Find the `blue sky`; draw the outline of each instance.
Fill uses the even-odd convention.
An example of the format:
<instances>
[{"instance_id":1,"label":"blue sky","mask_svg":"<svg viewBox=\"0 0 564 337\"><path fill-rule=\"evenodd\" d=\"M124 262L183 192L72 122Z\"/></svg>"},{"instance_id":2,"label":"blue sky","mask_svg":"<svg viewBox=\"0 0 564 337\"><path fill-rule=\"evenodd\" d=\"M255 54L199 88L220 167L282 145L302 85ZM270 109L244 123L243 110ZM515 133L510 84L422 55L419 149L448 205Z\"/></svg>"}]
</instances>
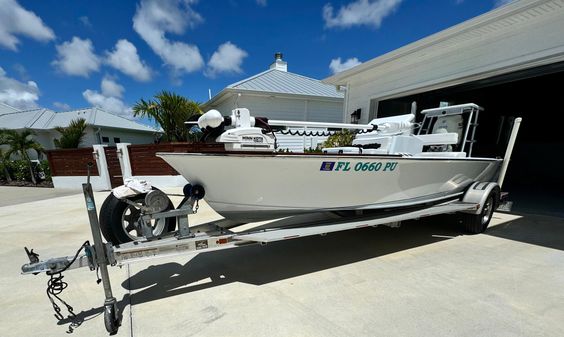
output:
<instances>
[{"instance_id":1,"label":"blue sky","mask_svg":"<svg viewBox=\"0 0 564 337\"><path fill-rule=\"evenodd\" d=\"M214 95L227 85L267 69L276 51L282 51L289 71L321 80L335 72L368 60L505 4L508 0L301 0L231 0L227 1L161 0L114 1L60 0L0 0L0 101L22 108L43 107L61 111L97 105L115 114L130 116L130 107L141 98L149 98L159 90L171 90L199 102L207 101L209 88Z\"/></svg>"}]
</instances>

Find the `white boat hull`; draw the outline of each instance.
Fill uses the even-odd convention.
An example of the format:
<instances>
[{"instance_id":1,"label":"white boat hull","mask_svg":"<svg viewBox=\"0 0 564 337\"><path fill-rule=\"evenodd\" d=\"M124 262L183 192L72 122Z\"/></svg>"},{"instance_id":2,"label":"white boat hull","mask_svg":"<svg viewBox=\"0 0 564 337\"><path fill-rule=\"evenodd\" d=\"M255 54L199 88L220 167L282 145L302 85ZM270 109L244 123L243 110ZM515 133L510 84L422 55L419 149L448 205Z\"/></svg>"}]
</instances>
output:
<instances>
[{"instance_id":1,"label":"white boat hull","mask_svg":"<svg viewBox=\"0 0 564 337\"><path fill-rule=\"evenodd\" d=\"M243 221L260 220L310 212L340 210L384 209L413 206L454 197L475 181L492 181L496 178L502 161L498 159L478 158L420 158L410 157L285 155L157 153L192 184L202 185L206 191L205 199L212 208L226 218Z\"/></svg>"}]
</instances>

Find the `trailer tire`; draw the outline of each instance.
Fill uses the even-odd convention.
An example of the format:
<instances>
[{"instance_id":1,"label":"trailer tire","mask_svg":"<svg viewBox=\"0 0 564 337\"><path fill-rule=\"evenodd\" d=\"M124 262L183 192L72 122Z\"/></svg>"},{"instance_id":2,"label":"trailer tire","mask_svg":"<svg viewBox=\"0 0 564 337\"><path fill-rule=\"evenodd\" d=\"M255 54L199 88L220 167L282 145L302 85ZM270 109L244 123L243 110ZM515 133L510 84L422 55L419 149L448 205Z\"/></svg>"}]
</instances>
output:
<instances>
[{"instance_id":1,"label":"trailer tire","mask_svg":"<svg viewBox=\"0 0 564 337\"><path fill-rule=\"evenodd\" d=\"M499 197L500 195L499 188L494 188L488 195L485 200L484 204L480 213L476 214L462 213L461 221L465 231L470 234L479 234L484 232L487 228L492 218L493 213L499 204Z\"/></svg>"},{"instance_id":2,"label":"trailer tire","mask_svg":"<svg viewBox=\"0 0 564 337\"><path fill-rule=\"evenodd\" d=\"M136 208L117 198L111 193L104 201L100 209L99 221L101 231L106 240L114 244L120 244L144 238L140 235L134 235L130 232L134 231L133 225L140 215ZM173 217L164 219L164 224L162 219L155 221L153 235L161 235L175 230L176 226L176 218ZM144 204L145 194L139 194L128 199ZM165 211L174 209L174 205L170 201Z\"/></svg>"}]
</instances>

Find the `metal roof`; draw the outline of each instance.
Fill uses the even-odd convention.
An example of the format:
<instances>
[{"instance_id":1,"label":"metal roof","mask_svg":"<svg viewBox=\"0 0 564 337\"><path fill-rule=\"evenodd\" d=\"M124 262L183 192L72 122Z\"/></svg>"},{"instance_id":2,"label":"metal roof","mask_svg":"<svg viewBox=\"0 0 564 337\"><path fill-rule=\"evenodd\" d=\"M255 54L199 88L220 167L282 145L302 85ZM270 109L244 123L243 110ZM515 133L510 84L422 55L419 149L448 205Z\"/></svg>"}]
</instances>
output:
<instances>
[{"instance_id":1,"label":"metal roof","mask_svg":"<svg viewBox=\"0 0 564 337\"><path fill-rule=\"evenodd\" d=\"M343 98L343 93L336 90L334 86L323 83L319 80L314 79L293 73L274 69L273 68L228 86L226 88L242 90L258 91L272 93L280 93L313 96L318 96L338 98Z\"/></svg>"},{"instance_id":2,"label":"metal roof","mask_svg":"<svg viewBox=\"0 0 564 337\"><path fill-rule=\"evenodd\" d=\"M333 100L338 99L343 99L344 95L342 92L336 90L335 86L323 83L319 80L289 72L275 69L270 69L235 83L229 85L218 94L213 97L207 102L201 105L204 109L228 96L229 94L245 92L256 94L277 94L303 96L319 98L324 98Z\"/></svg>"},{"instance_id":3,"label":"metal roof","mask_svg":"<svg viewBox=\"0 0 564 337\"><path fill-rule=\"evenodd\" d=\"M73 120L79 118L84 118L89 125L100 127L107 127L147 132L155 132L156 130L150 127L107 112L98 108L90 108L58 113L48 109L38 109L23 111L8 112L0 115L0 128L17 129L22 129L27 128L39 130L46 130L53 129L58 126L65 127Z\"/></svg>"},{"instance_id":4,"label":"metal roof","mask_svg":"<svg viewBox=\"0 0 564 337\"><path fill-rule=\"evenodd\" d=\"M14 107L4 103L0 102L0 115L2 115L6 113L14 112L18 111L18 109Z\"/></svg>"}]
</instances>

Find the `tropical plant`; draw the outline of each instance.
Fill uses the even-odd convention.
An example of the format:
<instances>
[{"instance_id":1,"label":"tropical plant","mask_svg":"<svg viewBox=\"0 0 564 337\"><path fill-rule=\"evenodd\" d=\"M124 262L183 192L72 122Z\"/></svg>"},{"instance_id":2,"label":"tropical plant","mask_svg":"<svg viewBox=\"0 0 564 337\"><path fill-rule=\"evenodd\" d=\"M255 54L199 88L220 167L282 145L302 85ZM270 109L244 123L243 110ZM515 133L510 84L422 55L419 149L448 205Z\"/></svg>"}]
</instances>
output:
<instances>
[{"instance_id":1,"label":"tropical plant","mask_svg":"<svg viewBox=\"0 0 564 337\"><path fill-rule=\"evenodd\" d=\"M2 168L2 172L7 182L11 182L12 181L11 176L9 170L9 160L4 150L0 148L0 165ZM2 141L0 138L0 143L1 145Z\"/></svg>"},{"instance_id":2,"label":"tropical plant","mask_svg":"<svg viewBox=\"0 0 564 337\"><path fill-rule=\"evenodd\" d=\"M38 154L38 155L44 151L43 147L31 137L35 134L30 129L24 129L23 131L19 132L15 130L2 130L2 142L0 145L4 144L9 146L9 150L6 151L5 156L8 158L15 154L19 155L21 159L25 160L28 166L32 182L37 185L31 161L28 152L30 150L35 150Z\"/></svg>"},{"instance_id":3,"label":"tropical plant","mask_svg":"<svg viewBox=\"0 0 564 337\"><path fill-rule=\"evenodd\" d=\"M148 100L140 99L133 107L134 116L146 117L158 123L164 132L165 139L168 141L187 141L188 137L188 129L184 122L189 120L193 116L202 114L198 103L174 93L166 91L162 91L154 96L154 100Z\"/></svg>"},{"instance_id":4,"label":"tropical plant","mask_svg":"<svg viewBox=\"0 0 564 337\"><path fill-rule=\"evenodd\" d=\"M8 182L11 182L11 177L8 166L9 164L9 159L6 155L4 149L0 148L0 165L2 168L2 172L5 178ZM4 144L5 142L5 134L4 130L0 130L0 145Z\"/></svg>"},{"instance_id":5,"label":"tropical plant","mask_svg":"<svg viewBox=\"0 0 564 337\"><path fill-rule=\"evenodd\" d=\"M323 147L341 147L353 145L352 144L355 134L351 131L347 129L343 130L335 133L328 137L328 139L323 143Z\"/></svg>"},{"instance_id":6,"label":"tropical plant","mask_svg":"<svg viewBox=\"0 0 564 337\"><path fill-rule=\"evenodd\" d=\"M55 130L59 132L62 136L58 139L54 139L55 146L59 148L78 148L82 140L86 133L85 130L87 126L86 120L83 118L78 118L71 121L67 127L56 127Z\"/></svg>"}]
</instances>

